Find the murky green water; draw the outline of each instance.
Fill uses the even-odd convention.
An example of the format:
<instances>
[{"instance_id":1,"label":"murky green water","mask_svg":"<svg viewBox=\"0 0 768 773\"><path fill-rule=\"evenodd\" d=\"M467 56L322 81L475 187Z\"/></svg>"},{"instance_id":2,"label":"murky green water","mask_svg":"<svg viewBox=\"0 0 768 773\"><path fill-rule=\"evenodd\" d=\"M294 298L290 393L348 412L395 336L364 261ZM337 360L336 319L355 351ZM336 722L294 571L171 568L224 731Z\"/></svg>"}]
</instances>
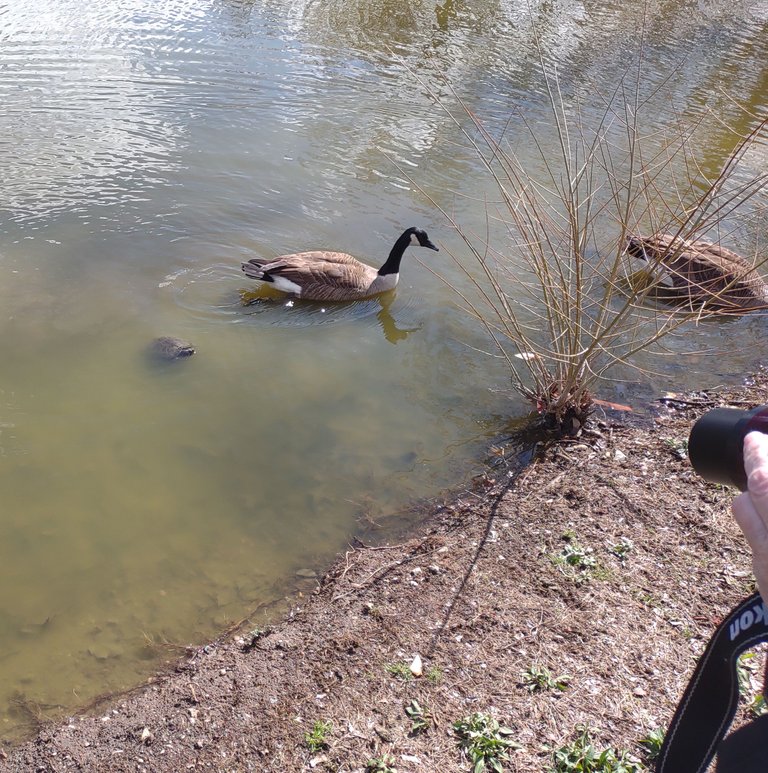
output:
<instances>
[{"instance_id":1,"label":"murky green water","mask_svg":"<svg viewBox=\"0 0 768 773\"><path fill-rule=\"evenodd\" d=\"M461 242L398 167L469 226L483 227L485 179L449 117L425 94L425 85L445 91L432 74L438 69L468 106L493 125L503 126L513 106L547 131L545 103L534 51L535 31L548 61L557 62L566 92L610 89L631 58L643 12L608 2L515 3L322 2L312 3L167 0L17 0L0 7L0 611L0 735L13 736L21 721L17 699L64 707L136 681L154 665L146 642L197 642L259 604L280 596L298 569L322 566L367 516L383 517L460 479L475 462L488 437L525 406L507 393L504 366L478 350L488 346L481 331L454 305L454 296L426 267L435 266L459 283L462 277L442 253L408 253L395 296L342 307L242 305L239 294L253 286L239 271L241 259L314 247L338 248L379 263L404 227L421 224L447 251L460 252ZM649 91L668 77L675 104L664 101L646 117L649 130L707 109L740 120L726 93L758 112L768 105L768 4L677 3L651 8L645 66ZM679 353L709 347L730 350L715 361L691 356L653 364L663 372L653 385L641 379L631 389L711 384L737 375L768 352L762 318L698 327L696 339L671 342ZM147 360L144 349L154 335L178 335L195 343L197 356L164 368ZM728 147L715 135L701 154L716 167ZM749 163L766 164L759 151Z\"/></svg>"}]
</instances>

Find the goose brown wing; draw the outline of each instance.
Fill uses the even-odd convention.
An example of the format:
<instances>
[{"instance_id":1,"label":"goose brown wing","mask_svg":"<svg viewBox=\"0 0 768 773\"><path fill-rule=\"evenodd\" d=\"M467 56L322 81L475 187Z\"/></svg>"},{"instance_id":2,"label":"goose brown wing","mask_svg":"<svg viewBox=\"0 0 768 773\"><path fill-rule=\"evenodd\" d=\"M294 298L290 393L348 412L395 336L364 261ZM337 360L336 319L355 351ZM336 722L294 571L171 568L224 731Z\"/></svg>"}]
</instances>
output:
<instances>
[{"instance_id":1,"label":"goose brown wing","mask_svg":"<svg viewBox=\"0 0 768 773\"><path fill-rule=\"evenodd\" d=\"M669 234L656 234L647 237L631 236L628 243L628 252L636 256L658 261L667 267L674 286L703 302L708 302L724 310L752 309L765 306L768 302L768 286L751 263L737 253L707 239L684 240Z\"/></svg>"},{"instance_id":2,"label":"goose brown wing","mask_svg":"<svg viewBox=\"0 0 768 773\"><path fill-rule=\"evenodd\" d=\"M690 244L699 254L698 261L720 269L723 273L727 273L736 276L743 276L754 271L753 266L742 256L716 243L705 240L696 240Z\"/></svg>"},{"instance_id":3,"label":"goose brown wing","mask_svg":"<svg viewBox=\"0 0 768 773\"><path fill-rule=\"evenodd\" d=\"M676 256L670 260L669 267L688 283L692 294L701 295L704 300L710 299L722 307L749 308L766 303L766 285L754 267L742 256L718 244L705 239L684 242L684 246Z\"/></svg>"},{"instance_id":4,"label":"goose brown wing","mask_svg":"<svg viewBox=\"0 0 768 773\"><path fill-rule=\"evenodd\" d=\"M333 299L332 291L344 292L357 291L368 287L377 275L376 269L360 262L349 254L326 251L312 251L302 253L280 256L263 265L264 272L274 276L280 276L302 287L302 296L307 297L321 293L324 299Z\"/></svg>"}]
</instances>

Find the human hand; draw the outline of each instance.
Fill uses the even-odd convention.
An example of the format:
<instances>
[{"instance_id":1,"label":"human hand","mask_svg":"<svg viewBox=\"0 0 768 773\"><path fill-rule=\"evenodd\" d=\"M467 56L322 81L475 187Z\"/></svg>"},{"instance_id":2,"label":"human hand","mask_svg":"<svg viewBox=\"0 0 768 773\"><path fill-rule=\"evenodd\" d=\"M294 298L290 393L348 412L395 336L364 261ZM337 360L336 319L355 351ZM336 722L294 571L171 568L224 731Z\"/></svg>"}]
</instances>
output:
<instances>
[{"instance_id":1,"label":"human hand","mask_svg":"<svg viewBox=\"0 0 768 773\"><path fill-rule=\"evenodd\" d=\"M735 498L732 507L734 518L744 534L752 550L753 570L761 593L768 594L768 435L758 432L749 432L744 439L743 446L744 464L748 480L748 490Z\"/></svg>"}]
</instances>

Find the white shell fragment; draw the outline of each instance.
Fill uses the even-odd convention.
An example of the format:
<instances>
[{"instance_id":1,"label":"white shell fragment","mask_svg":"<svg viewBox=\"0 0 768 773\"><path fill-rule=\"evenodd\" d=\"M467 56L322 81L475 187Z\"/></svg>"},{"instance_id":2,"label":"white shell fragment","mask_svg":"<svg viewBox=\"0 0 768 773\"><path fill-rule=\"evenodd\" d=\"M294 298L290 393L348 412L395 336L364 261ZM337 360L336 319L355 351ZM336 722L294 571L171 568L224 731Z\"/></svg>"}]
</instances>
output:
<instances>
[{"instance_id":1,"label":"white shell fragment","mask_svg":"<svg viewBox=\"0 0 768 773\"><path fill-rule=\"evenodd\" d=\"M418 652L410 665L410 670L413 675L418 677L422 676L423 672L423 667L422 660Z\"/></svg>"}]
</instances>

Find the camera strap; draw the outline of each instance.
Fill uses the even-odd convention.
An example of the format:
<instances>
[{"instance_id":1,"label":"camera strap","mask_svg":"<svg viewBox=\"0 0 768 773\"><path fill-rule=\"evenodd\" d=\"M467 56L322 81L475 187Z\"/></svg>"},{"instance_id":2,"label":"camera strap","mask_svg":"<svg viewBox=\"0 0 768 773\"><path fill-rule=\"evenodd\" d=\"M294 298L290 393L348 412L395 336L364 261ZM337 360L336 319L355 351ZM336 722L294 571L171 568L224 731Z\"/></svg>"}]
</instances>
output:
<instances>
[{"instance_id":1,"label":"camera strap","mask_svg":"<svg viewBox=\"0 0 768 773\"><path fill-rule=\"evenodd\" d=\"M737 659L746 649L768 640L768 610L759 594L755 593L733 608L717 629L699 660L670 724L657 761L656 773L704 773L726 733L735 715L739 698Z\"/></svg>"}]
</instances>

